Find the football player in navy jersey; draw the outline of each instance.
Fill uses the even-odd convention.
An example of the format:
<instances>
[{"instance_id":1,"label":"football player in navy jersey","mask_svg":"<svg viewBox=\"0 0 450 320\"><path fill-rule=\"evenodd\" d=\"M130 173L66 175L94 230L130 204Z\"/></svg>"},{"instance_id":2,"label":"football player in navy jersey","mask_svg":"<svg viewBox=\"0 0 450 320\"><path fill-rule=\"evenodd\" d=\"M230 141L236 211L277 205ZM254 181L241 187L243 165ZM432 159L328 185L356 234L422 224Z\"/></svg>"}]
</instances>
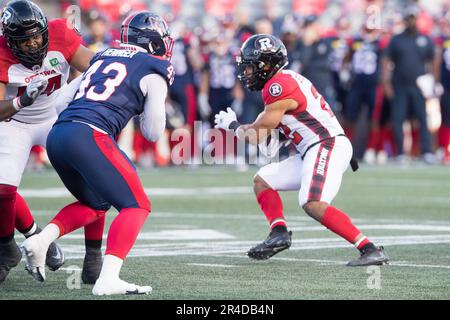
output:
<instances>
[{"instance_id":1,"label":"football player in navy jersey","mask_svg":"<svg viewBox=\"0 0 450 320\"><path fill-rule=\"evenodd\" d=\"M442 123L439 132L439 145L444 148L444 158L443 160L444 164L450 164L450 87L450 13L446 13L442 19L441 24L442 35L439 36L436 40L438 52L437 58L438 64L438 71L439 75L435 78L440 79L444 91L441 97L441 105Z\"/></svg>"},{"instance_id":2,"label":"football player in navy jersey","mask_svg":"<svg viewBox=\"0 0 450 320\"><path fill-rule=\"evenodd\" d=\"M365 161L372 164L375 160L375 149L378 145L379 134L377 129L377 125L373 117L377 102L377 88L380 82L381 45L379 37L379 32L375 29L371 29L364 26L360 35L353 38L350 43L350 50L348 58L351 62L351 79L349 91L346 97L346 106L344 114L347 124L347 130L350 136L353 137L354 125L364 105L368 106L368 115L371 126L369 135L368 148L364 157Z\"/></svg>"},{"instance_id":3,"label":"football player in navy jersey","mask_svg":"<svg viewBox=\"0 0 450 320\"><path fill-rule=\"evenodd\" d=\"M168 88L173 82L173 68L169 61L172 52L173 44L166 22L158 15L144 11L132 14L125 19L121 28L121 42L118 49L108 49L97 54L91 61L91 65L82 77L77 78L74 87L78 87L72 101L60 115L48 137L47 144L49 159L65 185L78 201L63 208L39 235L27 239L22 246L26 261L27 268L36 280L45 281L45 253L50 242L102 217L112 205L120 212L109 228L105 255L100 275L92 291L94 295L131 294L148 294L153 289L149 286L139 286L125 282L118 277L124 260L134 243L142 226L151 210L151 205L134 167L129 159L117 146L115 139L131 118L140 114L141 131L148 140L156 141L165 129L165 104Z\"/></svg>"}]
</instances>

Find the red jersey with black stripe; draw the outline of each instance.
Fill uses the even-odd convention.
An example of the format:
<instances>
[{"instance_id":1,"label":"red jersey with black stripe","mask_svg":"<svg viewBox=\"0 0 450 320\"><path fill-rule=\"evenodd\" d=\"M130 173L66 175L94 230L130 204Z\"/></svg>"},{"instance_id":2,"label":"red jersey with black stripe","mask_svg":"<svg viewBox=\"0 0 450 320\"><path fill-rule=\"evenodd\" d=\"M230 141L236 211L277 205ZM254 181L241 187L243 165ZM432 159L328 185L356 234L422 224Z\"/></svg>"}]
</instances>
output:
<instances>
[{"instance_id":1,"label":"red jersey with black stripe","mask_svg":"<svg viewBox=\"0 0 450 320\"><path fill-rule=\"evenodd\" d=\"M81 44L82 38L65 19L55 19L48 23L49 42L48 53L41 66L37 66L32 70L25 67L17 60L8 47L6 39L0 35L0 81L6 85L6 100L12 99L20 95L24 92L26 87L34 77L40 74L48 78L48 86L41 96L37 98L34 104L23 109L12 118L27 123L41 123L57 115L55 108L52 105L52 101L58 96L58 89L65 85L69 76L70 66L71 59Z\"/></svg>"},{"instance_id":2,"label":"red jersey with black stripe","mask_svg":"<svg viewBox=\"0 0 450 320\"><path fill-rule=\"evenodd\" d=\"M262 93L265 105L269 105L277 101L288 99L294 99L298 104L297 109L288 112L283 116L278 128L286 137L290 139L300 153L304 154L309 146L319 141L345 133L328 104L309 80L297 73L289 70L284 70L278 73L265 84Z\"/></svg>"}]
</instances>

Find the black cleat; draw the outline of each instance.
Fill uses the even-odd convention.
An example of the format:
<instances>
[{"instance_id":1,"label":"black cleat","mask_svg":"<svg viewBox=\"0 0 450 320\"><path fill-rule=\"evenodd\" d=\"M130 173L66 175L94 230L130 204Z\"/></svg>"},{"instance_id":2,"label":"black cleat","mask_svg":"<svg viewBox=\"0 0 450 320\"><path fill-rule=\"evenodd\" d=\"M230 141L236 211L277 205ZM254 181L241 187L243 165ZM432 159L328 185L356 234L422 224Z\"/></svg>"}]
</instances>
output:
<instances>
[{"instance_id":1,"label":"black cleat","mask_svg":"<svg viewBox=\"0 0 450 320\"><path fill-rule=\"evenodd\" d=\"M46 264L48 268L52 271L55 271L59 269L65 262L65 257L64 253L60 247L54 242L52 242L49 247L46 256Z\"/></svg>"},{"instance_id":2,"label":"black cleat","mask_svg":"<svg viewBox=\"0 0 450 320\"><path fill-rule=\"evenodd\" d=\"M98 278L100 274L102 266L102 256L101 249L96 250L88 250L85 255L81 277L84 284L94 284Z\"/></svg>"},{"instance_id":3,"label":"black cleat","mask_svg":"<svg viewBox=\"0 0 450 320\"><path fill-rule=\"evenodd\" d=\"M289 248L291 245L291 240L292 232L290 231L278 232L272 231L266 239L261 243L250 249L247 254L251 259L260 260L265 260L270 258L274 255L284 250Z\"/></svg>"},{"instance_id":4,"label":"black cleat","mask_svg":"<svg viewBox=\"0 0 450 320\"><path fill-rule=\"evenodd\" d=\"M11 269L17 266L21 259L22 255L20 249L17 245L14 239L6 243L0 243L0 284L5 280Z\"/></svg>"},{"instance_id":5,"label":"black cleat","mask_svg":"<svg viewBox=\"0 0 450 320\"><path fill-rule=\"evenodd\" d=\"M354 267L361 266L380 265L387 264L389 260L389 258L385 252L384 247L380 246L380 247L369 248L366 250L361 251L361 255L358 259L348 262L347 266Z\"/></svg>"}]
</instances>

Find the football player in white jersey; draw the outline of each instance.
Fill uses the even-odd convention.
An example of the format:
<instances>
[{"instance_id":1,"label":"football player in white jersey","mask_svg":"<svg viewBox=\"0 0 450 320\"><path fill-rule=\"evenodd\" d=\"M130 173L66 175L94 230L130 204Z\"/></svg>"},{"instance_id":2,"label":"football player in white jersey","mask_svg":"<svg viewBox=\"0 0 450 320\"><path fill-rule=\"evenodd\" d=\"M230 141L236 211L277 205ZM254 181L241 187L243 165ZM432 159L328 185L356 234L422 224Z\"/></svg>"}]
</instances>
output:
<instances>
[{"instance_id":1,"label":"football player in white jersey","mask_svg":"<svg viewBox=\"0 0 450 320\"><path fill-rule=\"evenodd\" d=\"M65 19L56 19L49 22L39 7L31 1L17 0L6 4L1 13L2 36L0 36L0 283L4 281L10 269L18 264L21 258L21 253L14 239L15 228L28 237L40 231L35 222L25 201L17 192L31 149L34 145L45 145L47 135L57 117L54 102L58 96L60 88L68 81L70 65L82 72L87 68L93 53L81 45L81 36ZM104 219L85 229L87 251L85 261L90 266L84 267L83 277L85 282L94 283L101 269L101 242L104 223ZM46 264L52 270L57 270L64 262L64 254L54 242L48 250Z\"/></svg>"},{"instance_id":2,"label":"football player in white jersey","mask_svg":"<svg viewBox=\"0 0 450 320\"><path fill-rule=\"evenodd\" d=\"M271 231L267 239L248 251L248 256L253 259L264 260L291 246L291 233L288 229L283 212L283 205L278 191L299 190L299 204L308 215L355 246L360 252L360 258L349 262L348 266L382 265L389 260L382 247L377 247L353 225L350 219L345 213L330 205L340 187L342 177L351 162L353 150L351 144L329 106L309 80L294 72L282 69L288 64L286 47L279 39L271 35L258 34L251 37L243 44L237 59L239 70L239 78L246 88L253 91L262 90L265 108L253 123L241 125L236 119L236 115L229 107L227 112L223 111L215 116L216 128L233 130L238 138L257 145L267 139L271 129L278 129L296 146L298 153L281 162L274 162L260 169L254 178L254 189L258 202L270 225Z\"/></svg>"}]
</instances>

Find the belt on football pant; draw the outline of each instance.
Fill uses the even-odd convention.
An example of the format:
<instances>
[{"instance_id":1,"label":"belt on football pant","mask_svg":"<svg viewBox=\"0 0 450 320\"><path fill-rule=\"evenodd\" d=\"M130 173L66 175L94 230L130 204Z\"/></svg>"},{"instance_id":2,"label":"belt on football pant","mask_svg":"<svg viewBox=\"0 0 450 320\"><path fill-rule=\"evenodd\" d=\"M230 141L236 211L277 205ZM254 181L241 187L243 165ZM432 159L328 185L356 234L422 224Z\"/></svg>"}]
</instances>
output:
<instances>
[{"instance_id":1,"label":"belt on football pant","mask_svg":"<svg viewBox=\"0 0 450 320\"><path fill-rule=\"evenodd\" d=\"M304 158L309 150L316 146L316 145L321 144L321 143L330 139L332 139L338 136L341 136L346 137L346 135L344 134L339 134L333 137L328 137L318 141L314 143L307 147L307 148L301 157L302 160L304 160ZM350 165L352 169L353 172L355 172L359 169L359 165L357 159L353 157L352 157L350 161Z\"/></svg>"}]
</instances>

